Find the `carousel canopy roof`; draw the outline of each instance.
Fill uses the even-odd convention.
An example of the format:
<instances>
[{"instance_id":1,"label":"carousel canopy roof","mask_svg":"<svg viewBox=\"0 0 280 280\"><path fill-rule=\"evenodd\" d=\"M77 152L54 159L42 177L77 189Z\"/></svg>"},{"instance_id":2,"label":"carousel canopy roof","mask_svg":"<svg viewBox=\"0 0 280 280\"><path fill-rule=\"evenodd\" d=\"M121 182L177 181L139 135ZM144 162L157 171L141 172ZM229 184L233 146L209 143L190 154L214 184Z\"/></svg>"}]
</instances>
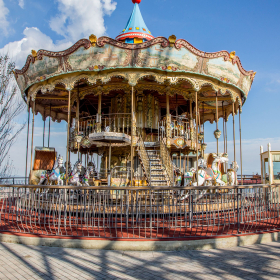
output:
<instances>
[{"instance_id":1,"label":"carousel canopy roof","mask_svg":"<svg viewBox=\"0 0 280 280\"><path fill-rule=\"evenodd\" d=\"M127 39L130 38L130 39L137 38L143 39L150 40L154 38L151 34L144 21L139 7L140 0L133 0L134 6L133 12L132 13L127 23L126 27L122 31L120 35L116 37L116 40L120 40L122 41ZM132 43L134 42L129 42Z\"/></svg>"},{"instance_id":2,"label":"carousel canopy roof","mask_svg":"<svg viewBox=\"0 0 280 280\"><path fill-rule=\"evenodd\" d=\"M206 114L201 114L204 121L213 121L216 110L215 106L218 102L219 111L218 116L223 118L228 116L244 104L252 85L255 75L255 71L246 71L243 67L239 58L234 52L221 51L213 53L209 53L199 50L183 39L176 40L176 36L172 35L168 38L159 37L140 43L129 44L120 39L116 40L108 37L98 37L90 34L89 39L81 39L68 49L58 52L44 50L34 51L28 56L25 66L20 70L15 70L15 76L24 99L31 107L33 102L36 98L36 106L35 111L46 117L51 115L54 120L67 120L68 97L71 92L71 108L74 115L77 96L80 95L81 99L88 97L86 104L80 106L85 106L90 103L96 106L99 94L102 94L104 102L109 104L111 98L119 94L130 92L133 85L138 93L151 93L159 98L160 105L163 109L166 101L165 94L175 98L170 98L170 109L178 104L182 107L182 113L189 107L190 100L194 100L197 91L200 108ZM136 5L125 30L138 27L147 30L140 33L145 35L149 34L140 12L139 7L140 0L132 0ZM121 35L127 36L125 32Z\"/></svg>"}]
</instances>

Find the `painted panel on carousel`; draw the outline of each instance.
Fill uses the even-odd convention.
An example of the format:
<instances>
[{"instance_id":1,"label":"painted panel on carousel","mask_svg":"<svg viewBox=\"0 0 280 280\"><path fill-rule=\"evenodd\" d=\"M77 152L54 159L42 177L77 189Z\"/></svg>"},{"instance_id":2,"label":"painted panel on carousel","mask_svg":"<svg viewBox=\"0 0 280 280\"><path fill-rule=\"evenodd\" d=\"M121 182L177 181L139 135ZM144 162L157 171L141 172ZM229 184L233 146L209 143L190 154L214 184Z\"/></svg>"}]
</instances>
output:
<instances>
[{"instance_id":1,"label":"painted panel on carousel","mask_svg":"<svg viewBox=\"0 0 280 280\"><path fill-rule=\"evenodd\" d=\"M220 58L211 59L207 64L207 71L209 75L216 77L224 81L237 85L238 82L240 78L240 72L236 63L234 66L231 61L224 61L224 57L218 57Z\"/></svg>"},{"instance_id":2,"label":"painted panel on carousel","mask_svg":"<svg viewBox=\"0 0 280 280\"><path fill-rule=\"evenodd\" d=\"M149 48L141 50L138 55L136 62L136 67L152 68L156 68L160 70L169 70L178 71L176 70L185 71L192 71L196 72L195 69L198 62L198 58L188 50L183 48L180 50L173 48L172 49L168 48L163 48L159 43Z\"/></svg>"},{"instance_id":3,"label":"painted panel on carousel","mask_svg":"<svg viewBox=\"0 0 280 280\"><path fill-rule=\"evenodd\" d=\"M104 68L119 67L126 66L126 61L128 57L128 52L124 49L118 48L110 45L106 45L101 48L90 48L88 49L80 48L69 56L68 60L70 64L73 71L78 70L88 70L92 71L97 70L103 70Z\"/></svg>"},{"instance_id":4,"label":"painted panel on carousel","mask_svg":"<svg viewBox=\"0 0 280 280\"><path fill-rule=\"evenodd\" d=\"M251 76L244 76L242 82L241 87L246 94L247 97L248 95L248 94L251 88L252 81L250 77Z\"/></svg>"},{"instance_id":5,"label":"painted panel on carousel","mask_svg":"<svg viewBox=\"0 0 280 280\"><path fill-rule=\"evenodd\" d=\"M59 60L56 58L51 57L43 56L42 60L38 60L34 63L31 63L27 72L27 76L29 81L29 84L33 83L36 81L40 81L45 79L56 74L58 74L63 71L62 67L58 67L60 66Z\"/></svg>"}]
</instances>

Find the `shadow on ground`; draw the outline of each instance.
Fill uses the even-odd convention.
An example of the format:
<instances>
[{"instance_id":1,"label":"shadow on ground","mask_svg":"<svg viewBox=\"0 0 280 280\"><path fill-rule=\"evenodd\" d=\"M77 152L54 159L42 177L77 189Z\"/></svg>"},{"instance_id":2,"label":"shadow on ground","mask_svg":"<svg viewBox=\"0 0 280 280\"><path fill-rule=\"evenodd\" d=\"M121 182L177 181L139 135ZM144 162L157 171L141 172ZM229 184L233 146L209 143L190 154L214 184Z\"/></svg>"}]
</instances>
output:
<instances>
[{"instance_id":1,"label":"shadow on ground","mask_svg":"<svg viewBox=\"0 0 280 280\"><path fill-rule=\"evenodd\" d=\"M76 249L35 246L29 246L16 244L0 243L0 279L279 279L280 271L280 243L274 242L266 244L220 250L216 249L196 251L156 252L132 252Z\"/></svg>"}]
</instances>

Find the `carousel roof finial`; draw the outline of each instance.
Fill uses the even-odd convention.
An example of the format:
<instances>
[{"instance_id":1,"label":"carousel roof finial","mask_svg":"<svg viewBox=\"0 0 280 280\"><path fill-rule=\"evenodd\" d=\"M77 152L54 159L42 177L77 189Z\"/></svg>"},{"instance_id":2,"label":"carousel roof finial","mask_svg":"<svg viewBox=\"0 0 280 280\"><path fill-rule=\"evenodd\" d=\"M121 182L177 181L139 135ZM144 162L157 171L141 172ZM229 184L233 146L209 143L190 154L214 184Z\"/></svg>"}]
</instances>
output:
<instances>
[{"instance_id":1,"label":"carousel roof finial","mask_svg":"<svg viewBox=\"0 0 280 280\"><path fill-rule=\"evenodd\" d=\"M148 41L154 38L151 34L144 21L142 15L140 11L139 5L141 2L141 0L132 0L132 1L135 5L132 13L129 19L125 29L123 29L120 35L116 37L116 40L134 44L141 43Z\"/></svg>"}]
</instances>

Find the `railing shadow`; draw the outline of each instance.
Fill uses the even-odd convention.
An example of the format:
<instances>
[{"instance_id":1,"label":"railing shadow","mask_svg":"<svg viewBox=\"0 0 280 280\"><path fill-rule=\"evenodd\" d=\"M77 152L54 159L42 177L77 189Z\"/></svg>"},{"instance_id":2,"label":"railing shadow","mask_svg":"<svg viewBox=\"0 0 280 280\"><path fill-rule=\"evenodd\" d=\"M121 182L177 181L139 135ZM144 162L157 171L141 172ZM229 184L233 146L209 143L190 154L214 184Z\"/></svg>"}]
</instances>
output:
<instances>
[{"instance_id":1,"label":"railing shadow","mask_svg":"<svg viewBox=\"0 0 280 280\"><path fill-rule=\"evenodd\" d=\"M138 252L106 251L106 247L102 250L89 250L65 248L30 246L14 244L0 243L0 260L2 264L1 271L1 280L5 276L9 279L18 278L25 273L24 267L28 270L28 275L24 275L28 279L39 279L138 279L236 279L278 279L280 270L278 263L280 255L280 244L275 242L263 245L258 245L246 247L240 247L225 249L215 249L196 251L152 252ZM9 271L14 268L13 272L9 276Z\"/></svg>"}]
</instances>

